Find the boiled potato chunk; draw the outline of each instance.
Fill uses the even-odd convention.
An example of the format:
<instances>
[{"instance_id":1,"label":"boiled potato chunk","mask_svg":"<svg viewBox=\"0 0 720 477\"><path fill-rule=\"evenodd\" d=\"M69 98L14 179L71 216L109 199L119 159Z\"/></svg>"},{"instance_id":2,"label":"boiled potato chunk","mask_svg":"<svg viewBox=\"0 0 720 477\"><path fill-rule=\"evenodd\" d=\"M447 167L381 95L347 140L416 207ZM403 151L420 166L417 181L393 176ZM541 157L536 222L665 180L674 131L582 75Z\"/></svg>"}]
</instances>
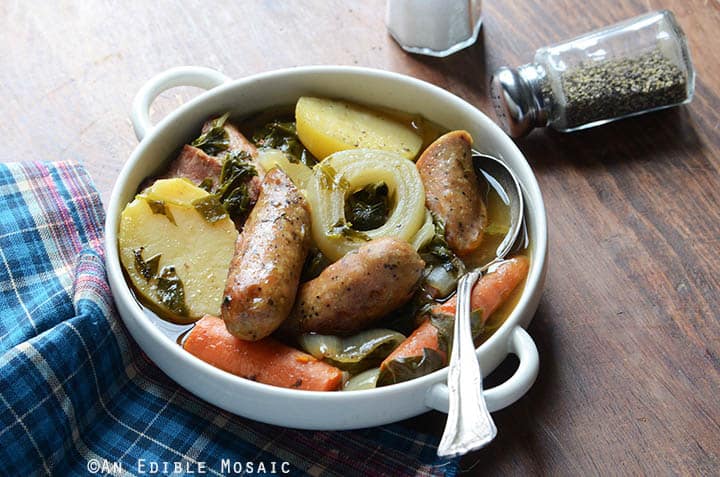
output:
<instances>
[{"instance_id":1,"label":"boiled potato chunk","mask_svg":"<svg viewBox=\"0 0 720 477\"><path fill-rule=\"evenodd\" d=\"M295 111L297 131L300 140L311 153L320 160L338 151L360 148L382 150L398 153L408 159L414 160L422 145L422 137L408 126L395 121L365 107L342 101L311 97L301 97L297 102Z\"/></svg>"},{"instance_id":2,"label":"boiled potato chunk","mask_svg":"<svg viewBox=\"0 0 720 477\"><path fill-rule=\"evenodd\" d=\"M191 197L206 198L210 194L182 179L159 180L146 194L138 195L121 213L119 236L120 259L127 275L141 302L164 318L179 323L193 322L206 314L218 316L230 262L238 234L231 219L226 216L211 224L192 204Z\"/></svg>"},{"instance_id":3,"label":"boiled potato chunk","mask_svg":"<svg viewBox=\"0 0 720 477\"><path fill-rule=\"evenodd\" d=\"M182 178L174 178L172 179L164 179L155 181L150 187L144 190L142 195L151 200L159 200L179 205L183 205L190 206L196 200L207 196L208 192L196 186L189 180Z\"/></svg>"}]
</instances>

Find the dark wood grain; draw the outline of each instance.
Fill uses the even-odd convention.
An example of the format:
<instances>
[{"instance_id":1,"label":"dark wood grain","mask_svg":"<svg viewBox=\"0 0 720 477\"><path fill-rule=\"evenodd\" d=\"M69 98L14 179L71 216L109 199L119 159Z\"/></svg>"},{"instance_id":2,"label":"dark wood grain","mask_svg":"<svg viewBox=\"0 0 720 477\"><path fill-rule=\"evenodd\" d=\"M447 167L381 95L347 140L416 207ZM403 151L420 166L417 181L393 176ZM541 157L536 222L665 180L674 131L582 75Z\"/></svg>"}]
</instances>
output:
<instances>
[{"instance_id":1,"label":"dark wood grain","mask_svg":"<svg viewBox=\"0 0 720 477\"><path fill-rule=\"evenodd\" d=\"M517 142L537 174L546 201L550 231L550 265L545 294L530 329L541 353L541 373L530 393L513 406L495 414L500 434L493 444L461 461L468 474L499 475L720 474L720 147L720 3L716 0L485 1L483 34L476 45L444 60L404 54L385 32L383 1L236 1L24 2L0 1L0 107L4 144L1 161L74 159L85 164L107 202L116 175L136 144L128 118L131 99L143 82L162 69L179 65L206 65L236 77L283 67L311 64L355 64L401 72L438 84L490 113L486 83L493 68L527 62L536 48L654 9L671 8L687 33L698 76L695 98L690 105L570 135L540 130ZM155 104L153 116L157 120L197 92L182 88L164 93ZM431 412L407 424L440 435L445 416ZM513 371L511 359L489 381Z\"/></svg>"}]
</instances>

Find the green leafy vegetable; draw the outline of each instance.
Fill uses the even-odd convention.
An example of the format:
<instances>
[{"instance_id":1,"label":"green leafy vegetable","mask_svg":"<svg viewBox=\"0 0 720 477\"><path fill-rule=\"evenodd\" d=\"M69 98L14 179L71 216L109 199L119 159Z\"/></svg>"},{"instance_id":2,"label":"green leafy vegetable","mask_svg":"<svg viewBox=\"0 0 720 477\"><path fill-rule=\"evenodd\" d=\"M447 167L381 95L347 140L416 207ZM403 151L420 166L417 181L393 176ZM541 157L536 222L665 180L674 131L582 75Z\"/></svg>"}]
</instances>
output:
<instances>
[{"instance_id":1,"label":"green leafy vegetable","mask_svg":"<svg viewBox=\"0 0 720 477\"><path fill-rule=\"evenodd\" d=\"M148 205L153 213L153 214L157 214L164 215L172 224L177 225L171 212L166 206L165 202L161 200L149 199L145 199Z\"/></svg>"},{"instance_id":2,"label":"green leafy vegetable","mask_svg":"<svg viewBox=\"0 0 720 477\"><path fill-rule=\"evenodd\" d=\"M458 258L450 248L445 238L445 227L443 222L437 217L433 215L433 219L435 227L435 234L431 240L420 251L420 255L426 263L422 288L436 298L443 297L437 295L445 295L438 290L455 289L459 278L466 270L464 263ZM435 267L442 267L446 273L432 273ZM434 284L432 280L436 278L442 278L442 283ZM448 279L452 281L450 286L446 282Z\"/></svg>"},{"instance_id":3,"label":"green leafy vegetable","mask_svg":"<svg viewBox=\"0 0 720 477\"><path fill-rule=\"evenodd\" d=\"M332 263L319 249L313 247L309 252L304 264L300 281L302 283L313 279L320 275L323 270Z\"/></svg>"},{"instance_id":4,"label":"green leafy vegetable","mask_svg":"<svg viewBox=\"0 0 720 477\"><path fill-rule=\"evenodd\" d=\"M141 247L138 249L133 250L135 261L135 267L137 271L146 281L150 281L156 275L158 268L161 254L157 254L146 261L142 256L145 248Z\"/></svg>"},{"instance_id":5,"label":"green leafy vegetable","mask_svg":"<svg viewBox=\"0 0 720 477\"><path fill-rule=\"evenodd\" d=\"M338 175L336 170L327 162L321 162L312 169L319 175L318 180L320 185L323 189L332 190L338 187L344 190L349 189L349 184L345 178L341 175Z\"/></svg>"},{"instance_id":6,"label":"green leafy vegetable","mask_svg":"<svg viewBox=\"0 0 720 477\"><path fill-rule=\"evenodd\" d=\"M381 227L387 220L390 209L390 199L388 195L388 188L384 182L373 184L369 184L362 189L350 195L347 199L345 205L345 215L354 226L356 230L364 231L371 230Z\"/></svg>"},{"instance_id":7,"label":"green leafy vegetable","mask_svg":"<svg viewBox=\"0 0 720 477\"><path fill-rule=\"evenodd\" d=\"M248 182L252 177L257 175L257 172L250 160L250 155L244 151L236 151L227 154L222 168L219 187L215 194L216 198L224 207L233 221L243 217L246 213L251 205L251 201L248 188Z\"/></svg>"},{"instance_id":8,"label":"green leafy vegetable","mask_svg":"<svg viewBox=\"0 0 720 477\"><path fill-rule=\"evenodd\" d=\"M191 145L199 148L209 155L217 155L227 150L230 145L229 136L224 126L229 116L229 112L212 121L209 129L192 142Z\"/></svg>"},{"instance_id":9,"label":"green leafy vegetable","mask_svg":"<svg viewBox=\"0 0 720 477\"><path fill-rule=\"evenodd\" d=\"M199 212L207 222L212 224L229 216L226 210L215 195L209 195L198 199L192 202L193 207Z\"/></svg>"},{"instance_id":10,"label":"green leafy vegetable","mask_svg":"<svg viewBox=\"0 0 720 477\"><path fill-rule=\"evenodd\" d=\"M430 315L431 324L438 330L438 340L440 349L449 355L452 349L454 321L454 316L443 314L431 314ZM480 336L484 330L483 310L472 310L470 317L471 323L471 332L474 340Z\"/></svg>"},{"instance_id":11,"label":"green leafy vegetable","mask_svg":"<svg viewBox=\"0 0 720 477\"><path fill-rule=\"evenodd\" d=\"M445 238L445 226L441 219L434 215L433 216L433 220L435 227L435 235L431 240L421 251L421 255L423 254L428 257L431 261L437 262L439 261L443 263L452 262L457 259L457 258L450 248Z\"/></svg>"},{"instance_id":12,"label":"green leafy vegetable","mask_svg":"<svg viewBox=\"0 0 720 477\"><path fill-rule=\"evenodd\" d=\"M317 358L343 370L355 374L370 368L376 367L401 343L405 340L405 336L395 331L387 329L369 329L348 337L341 337L330 335L324 335L312 333L302 335L297 339L303 350Z\"/></svg>"},{"instance_id":13,"label":"green leafy vegetable","mask_svg":"<svg viewBox=\"0 0 720 477\"><path fill-rule=\"evenodd\" d=\"M214 182L212 178L208 177L204 179L203 180L198 186L207 192L211 193L214 186Z\"/></svg>"},{"instance_id":14,"label":"green leafy vegetable","mask_svg":"<svg viewBox=\"0 0 720 477\"><path fill-rule=\"evenodd\" d=\"M355 230L352 223L348 222L343 218L334 223L328 231L328 236L332 238L347 238L356 241L371 241L370 237L366 234L360 231Z\"/></svg>"},{"instance_id":15,"label":"green leafy vegetable","mask_svg":"<svg viewBox=\"0 0 720 477\"><path fill-rule=\"evenodd\" d=\"M418 289L411 299L406 303L381 320L384 326L397 331L407 336L411 334L418 326L418 318L427 315L432 307L437 304L434 300L421 289Z\"/></svg>"},{"instance_id":16,"label":"green leafy vegetable","mask_svg":"<svg viewBox=\"0 0 720 477\"><path fill-rule=\"evenodd\" d=\"M406 358L399 358L391 361L381 372L377 382L378 386L389 385L411 380L428 374L442 368L444 365L443 357L437 351L424 347L422 356L417 356Z\"/></svg>"},{"instance_id":17,"label":"green leafy vegetable","mask_svg":"<svg viewBox=\"0 0 720 477\"><path fill-rule=\"evenodd\" d=\"M253 142L259 147L278 149L290 155L292 163L301 163L309 167L312 167L319 162L304 146L297 136L296 124L292 121L283 121L275 120L266 124L255 132L252 137Z\"/></svg>"},{"instance_id":18,"label":"green leafy vegetable","mask_svg":"<svg viewBox=\"0 0 720 477\"><path fill-rule=\"evenodd\" d=\"M185 302L185 295L183 283L177 275L176 270L174 266L165 266L162 270L157 279L156 288L160 302L173 312L182 316L187 316L187 310Z\"/></svg>"}]
</instances>

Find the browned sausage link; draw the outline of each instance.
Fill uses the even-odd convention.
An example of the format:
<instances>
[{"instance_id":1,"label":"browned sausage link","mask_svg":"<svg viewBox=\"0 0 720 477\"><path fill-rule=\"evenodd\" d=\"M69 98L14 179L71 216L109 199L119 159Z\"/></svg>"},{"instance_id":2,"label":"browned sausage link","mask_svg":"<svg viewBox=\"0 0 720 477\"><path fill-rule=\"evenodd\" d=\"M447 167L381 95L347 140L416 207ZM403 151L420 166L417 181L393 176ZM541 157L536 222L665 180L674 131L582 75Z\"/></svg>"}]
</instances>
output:
<instances>
[{"instance_id":1,"label":"browned sausage link","mask_svg":"<svg viewBox=\"0 0 720 477\"><path fill-rule=\"evenodd\" d=\"M265 178L258 202L252 211L238 240L233 258L231 262L221 311L221 315L229 332L241 339L255 341L270 335L287 317L294 302L304 261L308 252L310 229L310 213L306 201L284 172L274 168Z\"/></svg>"},{"instance_id":2,"label":"browned sausage link","mask_svg":"<svg viewBox=\"0 0 720 477\"><path fill-rule=\"evenodd\" d=\"M316 278L302 285L292 313L281 329L290 333L316 332L324 334L345 335L360 331L382 316L386 315L409 300L422 275L424 262L409 243L392 238L382 238L371 241L328 267Z\"/></svg>"},{"instance_id":3,"label":"browned sausage link","mask_svg":"<svg viewBox=\"0 0 720 477\"><path fill-rule=\"evenodd\" d=\"M472 137L465 131L454 131L444 135L431 144L423 153L416 164L425 188L427 207L445 223L446 240L451 249L459 255L466 255L480 246L487 221L486 209L482 197L477 177L472 164L471 151Z\"/></svg>"}]
</instances>

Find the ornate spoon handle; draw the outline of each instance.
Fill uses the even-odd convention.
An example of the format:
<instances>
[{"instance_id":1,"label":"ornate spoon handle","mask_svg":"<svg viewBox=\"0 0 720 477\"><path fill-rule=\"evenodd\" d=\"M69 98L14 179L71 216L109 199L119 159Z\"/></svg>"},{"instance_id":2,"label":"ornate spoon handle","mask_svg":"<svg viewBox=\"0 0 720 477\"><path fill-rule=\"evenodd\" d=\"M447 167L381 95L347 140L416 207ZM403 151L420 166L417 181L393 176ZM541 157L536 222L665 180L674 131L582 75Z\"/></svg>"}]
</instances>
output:
<instances>
[{"instance_id":1,"label":"ornate spoon handle","mask_svg":"<svg viewBox=\"0 0 720 477\"><path fill-rule=\"evenodd\" d=\"M481 274L481 270L474 270L459 279L457 302L453 336L453 344L448 374L449 410L445 429L436 454L443 456L456 456L481 448L493 440L498 431L487 409L482 390L482 377L473 342L470 318L471 312L470 299L472 288Z\"/></svg>"}]
</instances>

